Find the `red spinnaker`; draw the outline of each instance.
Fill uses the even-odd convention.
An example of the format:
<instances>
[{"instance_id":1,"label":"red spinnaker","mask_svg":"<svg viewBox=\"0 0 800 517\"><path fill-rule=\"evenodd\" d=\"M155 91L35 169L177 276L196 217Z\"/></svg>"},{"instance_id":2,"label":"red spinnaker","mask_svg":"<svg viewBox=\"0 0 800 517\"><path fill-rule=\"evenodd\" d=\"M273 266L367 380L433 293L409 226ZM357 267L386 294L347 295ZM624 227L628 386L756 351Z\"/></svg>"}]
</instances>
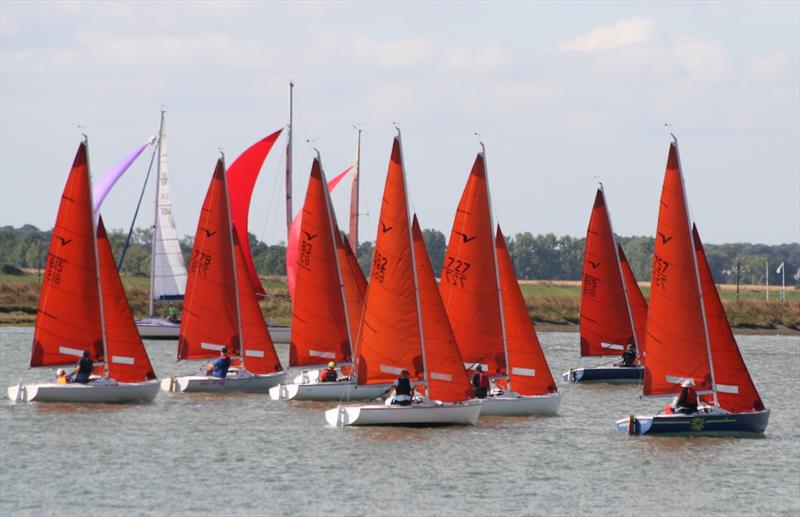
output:
<instances>
[{"instance_id":1,"label":"red spinnaker","mask_svg":"<svg viewBox=\"0 0 800 517\"><path fill-rule=\"evenodd\" d=\"M246 267L257 296L264 298L265 292L253 263L249 244L248 219L252 193L261 168L266 158L282 130L278 130L272 134L258 141L240 155L229 167L227 173L231 211L231 219L242 247L246 263Z\"/></svg>"}]
</instances>

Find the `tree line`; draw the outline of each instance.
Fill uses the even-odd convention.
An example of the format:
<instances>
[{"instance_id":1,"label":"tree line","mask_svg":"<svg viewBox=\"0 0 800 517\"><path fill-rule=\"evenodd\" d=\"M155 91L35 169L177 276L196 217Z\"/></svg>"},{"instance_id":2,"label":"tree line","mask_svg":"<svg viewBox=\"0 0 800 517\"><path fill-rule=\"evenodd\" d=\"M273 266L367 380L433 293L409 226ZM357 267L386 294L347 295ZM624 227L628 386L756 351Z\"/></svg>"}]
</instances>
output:
<instances>
[{"instance_id":1,"label":"tree line","mask_svg":"<svg viewBox=\"0 0 800 517\"><path fill-rule=\"evenodd\" d=\"M787 284L800 286L800 278L797 274L800 263L800 243L769 245L743 243L717 245L705 244L704 248L716 283L736 284L737 272L741 284L763 284L768 273L770 285L781 284L781 275L775 271L784 262ZM585 239L551 234L535 235L525 231L507 239L507 244L519 279L552 280L580 280L582 273L583 255ZM48 250L52 230L43 231L30 224L17 228L9 226L0 227L0 263L3 267L35 269L43 266ZM152 229L134 229L121 271L130 275L149 276ZM636 278L643 281L649 280L654 246L653 237L618 237ZM250 234L250 244L256 270L263 275L285 275L285 244L268 245ZM423 236L435 271L441 270L446 250L446 236L436 229L424 229ZM372 242L366 241L359 244L356 254L362 269L369 274L374 246ZM108 235L115 255L119 260L127 235L121 230L111 230ZM187 235L180 243L186 258L191 253L193 238Z\"/></svg>"}]
</instances>

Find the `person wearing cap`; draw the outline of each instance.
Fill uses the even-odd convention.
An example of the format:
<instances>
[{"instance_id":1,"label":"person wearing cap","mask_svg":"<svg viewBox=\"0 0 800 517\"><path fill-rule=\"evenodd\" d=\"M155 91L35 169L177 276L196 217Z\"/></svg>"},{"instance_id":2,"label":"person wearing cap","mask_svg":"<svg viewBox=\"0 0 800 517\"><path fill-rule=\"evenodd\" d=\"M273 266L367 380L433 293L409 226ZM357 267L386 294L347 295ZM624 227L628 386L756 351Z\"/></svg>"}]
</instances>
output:
<instances>
[{"instance_id":1,"label":"person wearing cap","mask_svg":"<svg viewBox=\"0 0 800 517\"><path fill-rule=\"evenodd\" d=\"M694 390L695 384L694 379L686 379L681 384L682 390L673 403L674 413L692 414L698 411L698 399L696 391Z\"/></svg>"},{"instance_id":2,"label":"person wearing cap","mask_svg":"<svg viewBox=\"0 0 800 517\"><path fill-rule=\"evenodd\" d=\"M67 384L68 382L66 371L62 368L59 368L56 373L56 382L59 384Z\"/></svg>"},{"instance_id":3,"label":"person wearing cap","mask_svg":"<svg viewBox=\"0 0 800 517\"><path fill-rule=\"evenodd\" d=\"M478 364L475 368L476 372L471 377L471 384L476 397L480 399L486 398L490 387L489 378L483 371L482 365Z\"/></svg>"},{"instance_id":4,"label":"person wearing cap","mask_svg":"<svg viewBox=\"0 0 800 517\"><path fill-rule=\"evenodd\" d=\"M327 368L322 370L319 377L321 382L335 382L338 378L338 374L335 368L337 364L332 361L328 363Z\"/></svg>"},{"instance_id":5,"label":"person wearing cap","mask_svg":"<svg viewBox=\"0 0 800 517\"><path fill-rule=\"evenodd\" d=\"M615 364L616 366L625 367L630 367L634 366L634 361L636 357L636 353L633 344L628 344L626 349L621 356L621 361Z\"/></svg>"},{"instance_id":6,"label":"person wearing cap","mask_svg":"<svg viewBox=\"0 0 800 517\"><path fill-rule=\"evenodd\" d=\"M412 395L413 391L409 376L408 370L402 370L399 378L394 382L394 396L391 403L396 405L407 406L412 403Z\"/></svg>"},{"instance_id":7,"label":"person wearing cap","mask_svg":"<svg viewBox=\"0 0 800 517\"><path fill-rule=\"evenodd\" d=\"M227 348L223 346L220 350L220 357L209 364L205 375L207 375L223 379L226 377L231 364L231 360L227 353Z\"/></svg>"},{"instance_id":8,"label":"person wearing cap","mask_svg":"<svg viewBox=\"0 0 800 517\"><path fill-rule=\"evenodd\" d=\"M94 362L90 357L90 353L88 350L84 350L81 357L77 363L74 369L70 374L68 378L69 382L80 383L88 383L94 366Z\"/></svg>"}]
</instances>

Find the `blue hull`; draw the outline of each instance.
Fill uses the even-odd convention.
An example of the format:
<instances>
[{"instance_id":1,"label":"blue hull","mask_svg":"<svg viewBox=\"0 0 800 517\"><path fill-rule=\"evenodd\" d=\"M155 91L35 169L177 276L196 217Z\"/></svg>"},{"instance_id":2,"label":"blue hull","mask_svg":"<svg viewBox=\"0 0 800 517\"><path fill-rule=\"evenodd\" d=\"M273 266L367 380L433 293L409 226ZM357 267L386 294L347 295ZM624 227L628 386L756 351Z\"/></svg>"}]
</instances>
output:
<instances>
[{"instance_id":1,"label":"blue hull","mask_svg":"<svg viewBox=\"0 0 800 517\"><path fill-rule=\"evenodd\" d=\"M649 435L658 434L673 435L678 434L687 435L763 434L768 424L770 410L744 413L720 413L710 414L698 413L690 415L672 414L630 417L617 421L617 428L619 432L638 435Z\"/></svg>"},{"instance_id":2,"label":"blue hull","mask_svg":"<svg viewBox=\"0 0 800 517\"><path fill-rule=\"evenodd\" d=\"M616 384L636 384L640 383L643 376L643 367L639 366L627 367L605 366L591 368L583 368L571 369L563 374L564 381L576 383L597 382L602 382Z\"/></svg>"}]
</instances>

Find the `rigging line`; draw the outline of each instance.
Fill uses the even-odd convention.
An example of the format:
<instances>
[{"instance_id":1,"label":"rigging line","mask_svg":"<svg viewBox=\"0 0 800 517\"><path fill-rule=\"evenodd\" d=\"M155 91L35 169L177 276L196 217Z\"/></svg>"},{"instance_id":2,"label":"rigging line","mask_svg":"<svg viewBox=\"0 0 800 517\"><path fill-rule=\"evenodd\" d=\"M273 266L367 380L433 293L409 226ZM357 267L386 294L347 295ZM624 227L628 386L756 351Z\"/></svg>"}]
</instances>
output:
<instances>
[{"instance_id":1,"label":"rigging line","mask_svg":"<svg viewBox=\"0 0 800 517\"><path fill-rule=\"evenodd\" d=\"M156 153L159 149L159 146L154 146L153 152L144 182L143 187L138 200L135 211L129 230L117 267L119 273L122 269L123 262L126 254L129 247L134 227L147 186L149 177L151 173ZM155 237L155 231L154 229L151 239Z\"/></svg>"},{"instance_id":2,"label":"rigging line","mask_svg":"<svg viewBox=\"0 0 800 517\"><path fill-rule=\"evenodd\" d=\"M275 204L275 198L279 191L278 182L283 179L282 172L285 168L285 153L280 153L280 156L275 173L272 175L273 179L266 205L266 212L260 234L260 237L257 235L265 244L269 246L268 240L266 235L268 228L274 228L274 226L270 224Z\"/></svg>"}]
</instances>

